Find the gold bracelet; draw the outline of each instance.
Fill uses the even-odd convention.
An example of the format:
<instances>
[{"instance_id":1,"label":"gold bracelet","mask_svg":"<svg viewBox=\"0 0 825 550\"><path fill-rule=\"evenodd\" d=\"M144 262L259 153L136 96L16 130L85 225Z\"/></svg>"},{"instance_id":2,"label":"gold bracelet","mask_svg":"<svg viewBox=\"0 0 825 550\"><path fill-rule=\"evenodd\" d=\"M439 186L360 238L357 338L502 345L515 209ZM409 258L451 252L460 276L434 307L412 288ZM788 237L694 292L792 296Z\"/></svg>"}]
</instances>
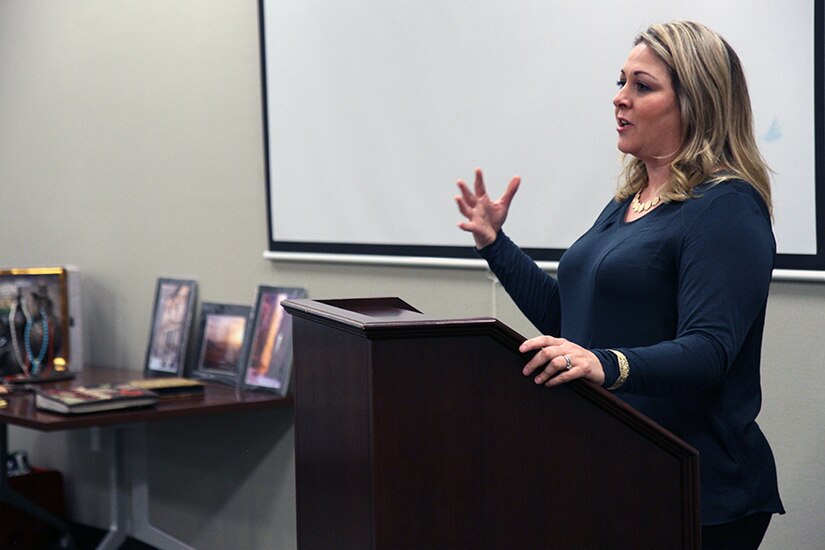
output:
<instances>
[{"instance_id":1,"label":"gold bracelet","mask_svg":"<svg viewBox=\"0 0 825 550\"><path fill-rule=\"evenodd\" d=\"M628 360L623 353L612 349L608 350L615 354L618 360L619 376L613 385L606 389L610 391L616 390L626 382L630 372L630 368Z\"/></svg>"}]
</instances>

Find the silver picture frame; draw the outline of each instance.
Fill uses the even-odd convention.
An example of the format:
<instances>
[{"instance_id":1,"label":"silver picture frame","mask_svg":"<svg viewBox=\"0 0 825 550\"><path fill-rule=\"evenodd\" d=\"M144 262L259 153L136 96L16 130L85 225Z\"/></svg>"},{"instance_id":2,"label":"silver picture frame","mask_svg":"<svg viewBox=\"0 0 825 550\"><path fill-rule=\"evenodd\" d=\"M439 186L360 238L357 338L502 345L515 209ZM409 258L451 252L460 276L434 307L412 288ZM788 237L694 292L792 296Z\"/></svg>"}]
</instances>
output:
<instances>
[{"instance_id":1,"label":"silver picture frame","mask_svg":"<svg viewBox=\"0 0 825 550\"><path fill-rule=\"evenodd\" d=\"M152 319L144 368L144 377L169 376L182 376L186 367L186 361L196 301L197 283L191 279L162 278L157 279Z\"/></svg>"},{"instance_id":2,"label":"silver picture frame","mask_svg":"<svg viewBox=\"0 0 825 550\"><path fill-rule=\"evenodd\" d=\"M251 322L243 356L244 365L242 385L244 389L259 389L274 392L281 396L287 396L293 363L292 350L292 317L284 309L281 304L284 300L308 297L305 288L259 285L250 318Z\"/></svg>"}]
</instances>

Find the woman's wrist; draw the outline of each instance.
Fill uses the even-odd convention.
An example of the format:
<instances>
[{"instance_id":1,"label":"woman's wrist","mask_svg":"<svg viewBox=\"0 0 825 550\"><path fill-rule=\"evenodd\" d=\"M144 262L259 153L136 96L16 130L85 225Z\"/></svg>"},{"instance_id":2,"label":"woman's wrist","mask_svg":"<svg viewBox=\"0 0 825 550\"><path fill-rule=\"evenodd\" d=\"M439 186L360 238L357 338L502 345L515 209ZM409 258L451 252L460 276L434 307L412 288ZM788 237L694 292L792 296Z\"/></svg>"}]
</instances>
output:
<instances>
[{"instance_id":1,"label":"woman's wrist","mask_svg":"<svg viewBox=\"0 0 825 550\"><path fill-rule=\"evenodd\" d=\"M483 249L493 244L497 239L498 235L498 231L495 231L490 234L486 234L482 236L477 234L472 235L474 236L475 246L477 250Z\"/></svg>"}]
</instances>

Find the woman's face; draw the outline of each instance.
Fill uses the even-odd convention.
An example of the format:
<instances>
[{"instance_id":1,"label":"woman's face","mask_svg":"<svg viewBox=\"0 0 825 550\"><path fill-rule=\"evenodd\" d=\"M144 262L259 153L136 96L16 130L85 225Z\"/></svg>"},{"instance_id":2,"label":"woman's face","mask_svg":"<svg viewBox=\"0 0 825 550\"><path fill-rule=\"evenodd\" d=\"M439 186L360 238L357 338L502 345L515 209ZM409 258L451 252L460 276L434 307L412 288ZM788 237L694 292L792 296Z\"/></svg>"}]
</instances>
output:
<instances>
[{"instance_id":1,"label":"woman's face","mask_svg":"<svg viewBox=\"0 0 825 550\"><path fill-rule=\"evenodd\" d=\"M672 81L666 65L646 44L641 43L633 48L620 74L618 84L620 88L613 101L615 108L618 137L618 149L624 153L633 155L649 166L667 164L677 154L681 144L682 134L681 115Z\"/></svg>"}]
</instances>

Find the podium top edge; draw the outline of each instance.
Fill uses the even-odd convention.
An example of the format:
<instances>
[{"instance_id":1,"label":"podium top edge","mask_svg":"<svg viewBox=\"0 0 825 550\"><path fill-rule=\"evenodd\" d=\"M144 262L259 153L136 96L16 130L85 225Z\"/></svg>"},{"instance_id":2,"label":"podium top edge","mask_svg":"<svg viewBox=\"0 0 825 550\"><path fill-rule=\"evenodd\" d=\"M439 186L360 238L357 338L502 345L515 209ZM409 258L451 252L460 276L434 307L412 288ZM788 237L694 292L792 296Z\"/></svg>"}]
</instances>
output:
<instances>
[{"instance_id":1,"label":"podium top edge","mask_svg":"<svg viewBox=\"0 0 825 550\"><path fill-rule=\"evenodd\" d=\"M324 320L365 330L387 328L434 326L479 325L499 325L506 327L503 323L491 317L457 318L445 318L426 315L399 298L391 297L375 298L332 299L328 300L298 299L285 300L282 305L291 314L306 317L320 318Z\"/></svg>"}]
</instances>

